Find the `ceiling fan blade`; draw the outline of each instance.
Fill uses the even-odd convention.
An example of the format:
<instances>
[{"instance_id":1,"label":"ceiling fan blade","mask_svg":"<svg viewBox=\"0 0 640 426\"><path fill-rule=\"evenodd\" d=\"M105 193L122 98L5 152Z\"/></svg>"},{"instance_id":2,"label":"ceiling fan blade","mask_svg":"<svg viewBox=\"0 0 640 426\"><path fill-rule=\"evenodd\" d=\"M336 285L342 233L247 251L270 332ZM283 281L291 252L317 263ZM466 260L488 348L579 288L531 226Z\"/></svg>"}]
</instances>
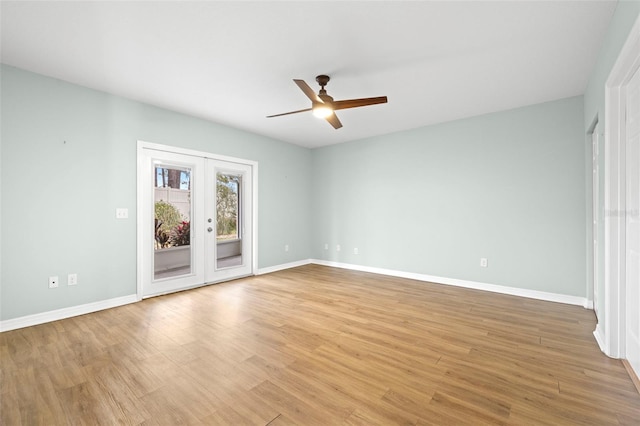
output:
<instances>
[{"instance_id":1,"label":"ceiling fan blade","mask_svg":"<svg viewBox=\"0 0 640 426\"><path fill-rule=\"evenodd\" d=\"M297 79L293 79L293 80L298 86L312 102L323 102L323 100L319 98L319 97L304 80Z\"/></svg>"},{"instance_id":2,"label":"ceiling fan blade","mask_svg":"<svg viewBox=\"0 0 640 426\"><path fill-rule=\"evenodd\" d=\"M310 111L312 110L311 108L307 108L307 109L298 110L279 114L267 116L266 118L270 118L282 116L287 115L294 114L302 112Z\"/></svg>"},{"instance_id":3,"label":"ceiling fan blade","mask_svg":"<svg viewBox=\"0 0 640 426\"><path fill-rule=\"evenodd\" d=\"M338 118L335 113L325 118L335 129L338 129L342 127L342 124Z\"/></svg>"},{"instance_id":4,"label":"ceiling fan blade","mask_svg":"<svg viewBox=\"0 0 640 426\"><path fill-rule=\"evenodd\" d=\"M333 102L333 109L338 110L359 107L378 104L387 103L387 99L386 95L381 97L363 98L359 99L341 100Z\"/></svg>"}]
</instances>

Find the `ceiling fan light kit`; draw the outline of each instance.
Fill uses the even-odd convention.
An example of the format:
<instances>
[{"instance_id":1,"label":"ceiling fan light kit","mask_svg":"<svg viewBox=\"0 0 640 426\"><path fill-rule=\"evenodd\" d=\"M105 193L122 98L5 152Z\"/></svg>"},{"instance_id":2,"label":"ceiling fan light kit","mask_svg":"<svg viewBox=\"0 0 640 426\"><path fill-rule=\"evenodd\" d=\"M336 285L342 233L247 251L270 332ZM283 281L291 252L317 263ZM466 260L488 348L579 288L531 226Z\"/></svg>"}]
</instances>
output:
<instances>
[{"instance_id":1,"label":"ceiling fan light kit","mask_svg":"<svg viewBox=\"0 0 640 426\"><path fill-rule=\"evenodd\" d=\"M330 77L326 75L319 75L315 78L321 89L317 95L307 83L299 79L293 79L294 82L312 102L311 108L273 115L266 117L270 118L298 113L302 112L311 111L316 117L323 118L336 129L342 128L342 124L335 114L335 110L352 108L378 104L387 103L387 96L377 97L334 101L333 97L329 96L324 88L330 80Z\"/></svg>"},{"instance_id":2,"label":"ceiling fan light kit","mask_svg":"<svg viewBox=\"0 0 640 426\"><path fill-rule=\"evenodd\" d=\"M334 113L333 108L331 108L331 106L321 103L315 103L313 107L312 106L313 115L319 118L326 118L332 114Z\"/></svg>"}]
</instances>

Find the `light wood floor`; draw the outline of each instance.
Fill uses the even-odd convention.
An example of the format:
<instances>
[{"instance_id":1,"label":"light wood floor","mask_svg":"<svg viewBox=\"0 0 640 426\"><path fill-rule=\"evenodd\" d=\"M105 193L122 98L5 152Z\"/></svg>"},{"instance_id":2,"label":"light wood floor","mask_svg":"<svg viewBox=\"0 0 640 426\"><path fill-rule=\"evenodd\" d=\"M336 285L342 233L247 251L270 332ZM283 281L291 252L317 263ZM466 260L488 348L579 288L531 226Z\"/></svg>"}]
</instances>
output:
<instances>
[{"instance_id":1,"label":"light wood floor","mask_svg":"<svg viewBox=\"0 0 640 426\"><path fill-rule=\"evenodd\" d=\"M269 425L435 425L492 424L581 425L640 424L640 398L620 361L602 355L592 335L595 324L593 313L584 308L311 265L156 298L101 312L0 334L1 378L1 418L2 425L115 424L175 425L180 424Z\"/></svg>"}]
</instances>

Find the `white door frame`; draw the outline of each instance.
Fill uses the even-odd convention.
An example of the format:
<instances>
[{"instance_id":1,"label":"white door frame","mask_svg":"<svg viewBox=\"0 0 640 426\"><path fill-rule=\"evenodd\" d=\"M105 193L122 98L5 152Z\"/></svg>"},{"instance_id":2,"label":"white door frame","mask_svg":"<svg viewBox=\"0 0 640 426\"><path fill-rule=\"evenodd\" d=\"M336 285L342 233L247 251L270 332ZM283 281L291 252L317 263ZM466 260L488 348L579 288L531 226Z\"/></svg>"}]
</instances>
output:
<instances>
[{"instance_id":1,"label":"white door frame","mask_svg":"<svg viewBox=\"0 0 640 426\"><path fill-rule=\"evenodd\" d=\"M591 223L588 224L587 235L591 236L588 250L589 258L587 264L591 263L591 279L587 284L587 298L588 296L587 308L593 309L597 318L599 307L599 289L601 285L599 280L600 272L599 260L601 251L600 246L602 243L599 238L598 230L601 217L600 211L602 195L600 192L600 162L601 140L600 136L602 131L598 119L596 118L590 128L588 133L591 146L591 181L592 185L591 190Z\"/></svg>"},{"instance_id":2,"label":"white door frame","mask_svg":"<svg viewBox=\"0 0 640 426\"><path fill-rule=\"evenodd\" d=\"M635 72L640 66L640 16L636 21L612 69L605 86L605 140L604 227L604 307L603 324L599 323L594 333L602 350L609 356L622 359L625 355L625 297L626 283L625 279L626 269L625 259L626 219L625 184L626 178L625 163L626 123L625 114L625 87Z\"/></svg>"},{"instance_id":3,"label":"white door frame","mask_svg":"<svg viewBox=\"0 0 640 426\"><path fill-rule=\"evenodd\" d=\"M143 236L144 226L144 199L143 195L145 188L145 179L149 178L143 163L143 150L147 149L223 161L228 162L249 165L252 169L252 189L251 200L253 213L251 220L252 229L251 274L255 274L258 269L258 163L254 161L200 151L159 144L138 140L137 145L137 212L136 217L137 239L136 250L137 248L137 300L140 301L143 297L143 259L145 247L145 242Z\"/></svg>"}]
</instances>

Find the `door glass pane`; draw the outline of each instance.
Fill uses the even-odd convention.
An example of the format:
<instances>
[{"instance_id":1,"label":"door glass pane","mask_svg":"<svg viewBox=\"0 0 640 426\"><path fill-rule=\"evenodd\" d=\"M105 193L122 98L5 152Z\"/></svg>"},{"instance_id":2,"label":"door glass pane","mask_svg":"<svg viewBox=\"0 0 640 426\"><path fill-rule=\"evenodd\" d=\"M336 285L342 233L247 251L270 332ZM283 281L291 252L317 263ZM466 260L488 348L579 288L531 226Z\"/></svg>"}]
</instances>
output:
<instances>
[{"instance_id":1,"label":"door glass pane","mask_svg":"<svg viewBox=\"0 0 640 426\"><path fill-rule=\"evenodd\" d=\"M191 234L190 230L192 205L191 200L191 169L177 166L157 165L154 169L154 222L155 226L154 239L154 280L191 274L192 270L191 241Z\"/></svg>"},{"instance_id":2,"label":"door glass pane","mask_svg":"<svg viewBox=\"0 0 640 426\"><path fill-rule=\"evenodd\" d=\"M223 173L217 172L216 179L216 269L225 268L242 265L242 210L240 193L242 186L242 176L237 174Z\"/></svg>"}]
</instances>

